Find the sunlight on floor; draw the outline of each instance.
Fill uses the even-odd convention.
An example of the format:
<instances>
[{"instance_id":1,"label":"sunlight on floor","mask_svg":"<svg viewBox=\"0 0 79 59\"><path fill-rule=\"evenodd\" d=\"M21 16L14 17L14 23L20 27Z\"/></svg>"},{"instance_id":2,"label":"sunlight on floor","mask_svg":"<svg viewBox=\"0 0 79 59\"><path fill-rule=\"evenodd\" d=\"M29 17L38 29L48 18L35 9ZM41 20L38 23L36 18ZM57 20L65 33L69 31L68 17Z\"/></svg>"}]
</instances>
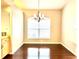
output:
<instances>
[{"instance_id":1,"label":"sunlight on floor","mask_svg":"<svg viewBox=\"0 0 79 59\"><path fill-rule=\"evenodd\" d=\"M48 48L28 48L28 55L27 59L50 59L50 49Z\"/></svg>"}]
</instances>

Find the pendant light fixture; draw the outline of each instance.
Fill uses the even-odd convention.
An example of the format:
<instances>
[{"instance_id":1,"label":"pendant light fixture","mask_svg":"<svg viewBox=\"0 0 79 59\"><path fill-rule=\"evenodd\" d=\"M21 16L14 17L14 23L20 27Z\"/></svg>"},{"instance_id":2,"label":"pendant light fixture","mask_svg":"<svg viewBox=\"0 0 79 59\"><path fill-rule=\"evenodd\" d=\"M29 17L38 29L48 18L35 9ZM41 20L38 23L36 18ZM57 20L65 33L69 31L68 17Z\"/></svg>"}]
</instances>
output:
<instances>
[{"instance_id":1,"label":"pendant light fixture","mask_svg":"<svg viewBox=\"0 0 79 59\"><path fill-rule=\"evenodd\" d=\"M40 12L40 0L38 0L38 5L37 14L34 15L34 19L38 21L39 22L42 20L46 19L46 16L43 16L45 15Z\"/></svg>"},{"instance_id":2,"label":"pendant light fixture","mask_svg":"<svg viewBox=\"0 0 79 59\"><path fill-rule=\"evenodd\" d=\"M45 16L40 8L41 2L41 0L37 0L38 3L37 8L35 12L37 13L32 15L34 16L29 17L28 22L28 27L27 25L28 29L28 35L29 37L27 38L32 39L30 38L38 39L40 42L41 44L42 40L40 40L44 38L45 39L50 39L50 20L49 16ZM45 14L47 14L47 11L45 11Z\"/></svg>"}]
</instances>

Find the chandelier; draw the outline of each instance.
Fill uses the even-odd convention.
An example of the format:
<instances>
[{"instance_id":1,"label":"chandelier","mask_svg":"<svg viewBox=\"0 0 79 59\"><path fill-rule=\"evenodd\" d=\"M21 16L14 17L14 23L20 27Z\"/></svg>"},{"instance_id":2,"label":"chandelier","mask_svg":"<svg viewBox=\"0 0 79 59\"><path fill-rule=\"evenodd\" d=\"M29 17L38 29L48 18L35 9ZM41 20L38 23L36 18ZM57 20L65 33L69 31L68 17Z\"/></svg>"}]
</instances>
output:
<instances>
[{"instance_id":1,"label":"chandelier","mask_svg":"<svg viewBox=\"0 0 79 59\"><path fill-rule=\"evenodd\" d=\"M38 9L37 14L36 14L32 17L39 22L41 21L39 20L43 20L46 19L46 16L40 12L40 0L38 0L38 7L37 11Z\"/></svg>"}]
</instances>

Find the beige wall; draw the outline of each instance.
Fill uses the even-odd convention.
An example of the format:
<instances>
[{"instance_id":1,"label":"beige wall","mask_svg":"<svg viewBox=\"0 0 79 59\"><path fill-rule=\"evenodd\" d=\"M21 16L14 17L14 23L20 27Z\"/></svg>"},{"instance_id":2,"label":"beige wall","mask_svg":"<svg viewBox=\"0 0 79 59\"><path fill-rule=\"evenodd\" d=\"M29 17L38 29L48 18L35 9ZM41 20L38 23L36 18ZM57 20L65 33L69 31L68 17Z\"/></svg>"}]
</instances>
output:
<instances>
[{"instance_id":1,"label":"beige wall","mask_svg":"<svg viewBox=\"0 0 79 59\"><path fill-rule=\"evenodd\" d=\"M44 13L45 15L50 17L51 25L51 35L49 40L42 40L44 39L36 40L30 40L26 37L28 36L27 33L28 32L27 27L27 21L30 16L32 16L37 13L37 10L24 10L24 23L25 21L24 26L24 36L25 34L24 39L24 43L35 43L33 44L38 43L44 43L42 44L46 43L50 43L48 44L53 43L57 43L58 44L60 42L61 38L60 39L61 35L61 10L41 10L41 13Z\"/></svg>"},{"instance_id":2,"label":"beige wall","mask_svg":"<svg viewBox=\"0 0 79 59\"><path fill-rule=\"evenodd\" d=\"M76 54L76 34L75 31L76 33L75 29L75 25L76 17L75 19L76 14L75 16L76 9L75 11L76 7L75 9L75 0L73 0L67 4L64 8L62 14L63 12L62 16L63 14L62 19L62 44L73 53Z\"/></svg>"},{"instance_id":3,"label":"beige wall","mask_svg":"<svg viewBox=\"0 0 79 59\"><path fill-rule=\"evenodd\" d=\"M0 34L1 32L1 3L0 5ZM0 35L0 59L1 59L1 33ZM0 4L1 2L1 0L0 0Z\"/></svg>"},{"instance_id":4,"label":"beige wall","mask_svg":"<svg viewBox=\"0 0 79 59\"><path fill-rule=\"evenodd\" d=\"M6 32L8 36L9 34L10 36L10 20L9 16L10 16L9 12L6 11L6 8L2 8L1 13L2 19L1 17L2 21L1 19L2 29L1 27L2 31L2 32Z\"/></svg>"},{"instance_id":5,"label":"beige wall","mask_svg":"<svg viewBox=\"0 0 79 59\"><path fill-rule=\"evenodd\" d=\"M2 8L1 11L1 32L6 32L7 34L8 37L10 34L10 20L9 16L10 16L9 12L5 9L7 9L7 6L6 8ZM1 49L1 54L3 53ZM1 38L2 38L2 37L1 36ZM8 41L8 43L9 43L9 42ZM6 49L7 51L7 48ZM6 53L5 52L5 54L6 54ZM1 57L2 57L3 56L1 56Z\"/></svg>"},{"instance_id":6,"label":"beige wall","mask_svg":"<svg viewBox=\"0 0 79 59\"><path fill-rule=\"evenodd\" d=\"M2 18L2 22L1 20L2 28L1 27L2 31L3 32L7 32L7 36L8 34L11 38L11 46L10 44L11 54L12 54L17 51L17 50L21 45L22 47L23 41L23 12L15 7L11 8L12 7L7 7L3 9L2 10L1 14Z\"/></svg>"},{"instance_id":7,"label":"beige wall","mask_svg":"<svg viewBox=\"0 0 79 59\"><path fill-rule=\"evenodd\" d=\"M12 30L11 39L12 47L11 45L12 49L12 54L14 54L18 49L18 48L22 46L23 42L23 12L20 10L14 7L12 9L12 15L10 16L12 19Z\"/></svg>"}]
</instances>

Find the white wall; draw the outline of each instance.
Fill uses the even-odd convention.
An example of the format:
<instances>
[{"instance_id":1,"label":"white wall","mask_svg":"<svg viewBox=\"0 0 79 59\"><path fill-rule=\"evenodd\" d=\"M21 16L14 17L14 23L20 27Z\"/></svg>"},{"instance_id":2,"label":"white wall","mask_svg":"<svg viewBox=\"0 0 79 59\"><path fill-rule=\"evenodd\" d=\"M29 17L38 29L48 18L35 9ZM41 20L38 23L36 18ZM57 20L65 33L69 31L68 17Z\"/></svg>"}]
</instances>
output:
<instances>
[{"instance_id":1,"label":"white wall","mask_svg":"<svg viewBox=\"0 0 79 59\"><path fill-rule=\"evenodd\" d=\"M12 8L12 39L11 37L12 45L12 55L15 51L16 52L17 49L22 46L23 42L23 12L20 10L16 8Z\"/></svg>"},{"instance_id":2,"label":"white wall","mask_svg":"<svg viewBox=\"0 0 79 59\"><path fill-rule=\"evenodd\" d=\"M75 16L76 11L75 8L76 10L75 5L75 0L71 0L64 8L62 14L63 12L62 17L62 44L69 50L73 53L76 54L76 34L75 25L76 17L75 19L76 14Z\"/></svg>"},{"instance_id":3,"label":"white wall","mask_svg":"<svg viewBox=\"0 0 79 59\"><path fill-rule=\"evenodd\" d=\"M1 33L0 35L0 59L1 59ZM0 34L1 32L1 14L0 16Z\"/></svg>"},{"instance_id":4,"label":"white wall","mask_svg":"<svg viewBox=\"0 0 79 59\"><path fill-rule=\"evenodd\" d=\"M76 0L76 27L75 25L76 29L76 32L77 36L76 34L77 44L77 59L79 59L79 0Z\"/></svg>"}]
</instances>

